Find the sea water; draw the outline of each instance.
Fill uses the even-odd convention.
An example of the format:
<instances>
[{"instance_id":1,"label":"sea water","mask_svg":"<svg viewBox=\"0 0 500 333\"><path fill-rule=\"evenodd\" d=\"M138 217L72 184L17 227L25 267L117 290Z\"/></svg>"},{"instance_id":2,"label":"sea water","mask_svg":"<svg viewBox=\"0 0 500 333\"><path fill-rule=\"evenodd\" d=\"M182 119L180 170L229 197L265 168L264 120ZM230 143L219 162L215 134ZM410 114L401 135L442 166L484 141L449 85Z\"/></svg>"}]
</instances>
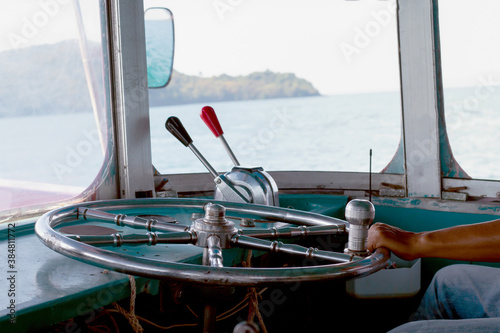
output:
<instances>
[{"instance_id":1,"label":"sea water","mask_svg":"<svg viewBox=\"0 0 500 333\"><path fill-rule=\"evenodd\" d=\"M397 101L397 95L387 94L367 94L363 102L354 107L356 97L347 95L228 102L208 104L215 109L224 132L224 136L242 165L251 166L260 166L267 170L306 170L369 171L369 150L373 151L373 171L380 171L390 160L396 151L400 138L400 106ZM204 104L187 105L152 108L151 113L151 122L153 158L156 168L162 172L175 173L196 172L205 171L204 167L191 152L165 131L164 122L170 116L177 116L183 123L193 140L193 143L217 171L228 171L233 165L222 145L200 119L199 113Z\"/></svg>"},{"instance_id":2,"label":"sea water","mask_svg":"<svg viewBox=\"0 0 500 333\"><path fill-rule=\"evenodd\" d=\"M263 167L266 171L281 170L312 170L369 172L369 151L373 151L372 170L377 173L388 164L396 151L401 138L401 106L399 92L380 93L207 103L215 109L224 131L224 136L242 165ZM55 184L66 186L86 187L93 181L103 162L103 151L98 138L94 114L84 113L4 118L0 119L0 179ZM447 127L454 156L471 177L487 179L500 179L500 138L498 110L499 100L494 96L472 105L473 90L461 89L445 95L447 110ZM161 173L177 173L206 172L205 168L189 149L176 140L164 127L166 119L171 116L176 116L183 122L195 145L218 172L229 171L233 166L219 139L215 138L199 117L200 110L206 104L190 104L150 108L150 123L153 164Z\"/></svg>"}]
</instances>

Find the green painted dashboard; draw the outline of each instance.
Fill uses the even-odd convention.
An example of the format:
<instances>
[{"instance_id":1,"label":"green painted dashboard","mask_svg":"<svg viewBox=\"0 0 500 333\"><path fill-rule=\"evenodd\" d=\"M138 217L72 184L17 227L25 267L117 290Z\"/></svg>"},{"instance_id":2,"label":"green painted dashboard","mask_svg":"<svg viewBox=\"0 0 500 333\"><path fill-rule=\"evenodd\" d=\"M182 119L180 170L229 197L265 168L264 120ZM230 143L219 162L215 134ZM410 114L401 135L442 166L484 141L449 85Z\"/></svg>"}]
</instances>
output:
<instances>
[{"instance_id":1,"label":"green painted dashboard","mask_svg":"<svg viewBox=\"0 0 500 333\"><path fill-rule=\"evenodd\" d=\"M35 219L0 224L0 257L2 261L3 275L0 280L0 332L17 332L34 331L74 317L86 315L92 316L93 311L109 304L130 297L129 278L124 274L107 270L77 261L58 254L44 245L34 233ZM378 205L375 199L376 213L376 220L414 231L430 230L465 223L474 223L497 218L493 215L480 215L445 212ZM348 201L346 196L310 194L281 194L280 199L281 206L300 210L309 211L343 219L345 206ZM153 246L125 246L119 249L134 255L179 262L201 263L202 250L196 246L170 244ZM137 291L152 294L158 293L160 281L137 277ZM424 274L431 276L437 268L450 262L432 259L424 261L422 267ZM237 264L243 259L243 252L235 249L225 263Z\"/></svg>"}]
</instances>

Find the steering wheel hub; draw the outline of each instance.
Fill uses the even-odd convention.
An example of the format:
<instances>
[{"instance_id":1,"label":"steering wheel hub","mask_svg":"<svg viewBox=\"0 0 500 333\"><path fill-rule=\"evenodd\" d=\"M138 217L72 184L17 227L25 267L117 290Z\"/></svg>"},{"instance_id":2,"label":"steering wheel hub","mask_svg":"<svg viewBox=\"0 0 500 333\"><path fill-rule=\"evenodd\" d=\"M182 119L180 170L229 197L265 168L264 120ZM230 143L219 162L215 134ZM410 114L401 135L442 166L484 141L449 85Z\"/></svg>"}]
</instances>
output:
<instances>
[{"instance_id":1,"label":"steering wheel hub","mask_svg":"<svg viewBox=\"0 0 500 333\"><path fill-rule=\"evenodd\" d=\"M194 244L200 247L208 247L207 241L210 236L218 236L220 240L220 246L224 249L231 248L231 240L234 235L238 233L238 229L236 228L234 223L225 218L225 213L226 209L222 205L209 202L204 206L205 213L204 217L196 219L191 226L192 231L196 232L197 238L197 242Z\"/></svg>"}]
</instances>

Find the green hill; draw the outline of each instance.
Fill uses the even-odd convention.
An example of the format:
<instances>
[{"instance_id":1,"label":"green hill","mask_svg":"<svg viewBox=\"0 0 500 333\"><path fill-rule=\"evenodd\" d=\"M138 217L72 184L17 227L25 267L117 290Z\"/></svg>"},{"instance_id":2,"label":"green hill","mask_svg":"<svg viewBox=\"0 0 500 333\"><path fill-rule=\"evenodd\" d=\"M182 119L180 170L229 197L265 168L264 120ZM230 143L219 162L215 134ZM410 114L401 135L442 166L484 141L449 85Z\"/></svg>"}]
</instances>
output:
<instances>
[{"instance_id":1,"label":"green hill","mask_svg":"<svg viewBox=\"0 0 500 333\"><path fill-rule=\"evenodd\" d=\"M88 88L77 41L69 41L47 45L41 45L17 50L0 52L0 111L0 117L51 114L90 111L91 106ZM154 106L224 101L309 96L319 95L318 91L308 82L290 73L257 72L244 76L233 77L226 75L207 78L187 75L174 71L170 84L164 89L150 89L150 105ZM102 77L100 50L96 45L89 45L90 55L90 63L96 78ZM102 82L98 82L96 87L103 87ZM101 95L104 89L99 89ZM99 96L100 101L105 96Z\"/></svg>"},{"instance_id":2,"label":"green hill","mask_svg":"<svg viewBox=\"0 0 500 333\"><path fill-rule=\"evenodd\" d=\"M275 73L270 71L260 72L255 72L245 76L235 76L223 75L206 78L186 75L175 71L169 84L166 88L150 90L150 105L154 106L209 102L259 99L313 96L318 96L319 92L315 89L311 83L303 79L299 78L294 73Z\"/></svg>"}]
</instances>

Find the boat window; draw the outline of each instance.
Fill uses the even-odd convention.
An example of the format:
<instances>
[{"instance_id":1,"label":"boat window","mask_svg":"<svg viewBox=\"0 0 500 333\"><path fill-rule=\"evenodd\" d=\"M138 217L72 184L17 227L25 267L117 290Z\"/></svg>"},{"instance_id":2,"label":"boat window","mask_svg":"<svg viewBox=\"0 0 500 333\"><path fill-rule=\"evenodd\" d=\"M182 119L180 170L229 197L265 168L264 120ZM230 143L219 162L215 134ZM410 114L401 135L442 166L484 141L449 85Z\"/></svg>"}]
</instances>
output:
<instances>
[{"instance_id":1,"label":"boat window","mask_svg":"<svg viewBox=\"0 0 500 333\"><path fill-rule=\"evenodd\" d=\"M164 5L172 11L175 25L175 44L174 71L169 85L164 89L150 90L151 125L153 162L157 170L162 173L207 172L204 167L193 154L166 131L164 125L168 116L176 116L181 120L197 148L218 172L230 170L233 165L222 146L199 117L200 109L207 104L214 108L224 132L224 137L242 165L261 166L266 170L312 170L369 171L370 148L373 153L373 172L381 171L390 161L397 149L401 131L401 111L395 1L363 1L359 2L322 0L294 1L200 1L165 1Z\"/></svg>"},{"instance_id":2,"label":"boat window","mask_svg":"<svg viewBox=\"0 0 500 333\"><path fill-rule=\"evenodd\" d=\"M500 40L499 36L500 26L500 2L493 0L439 0L440 31L445 115L447 130L451 147L456 160L470 177L478 179L500 179L500 121L498 115L500 104Z\"/></svg>"},{"instance_id":3,"label":"boat window","mask_svg":"<svg viewBox=\"0 0 500 333\"><path fill-rule=\"evenodd\" d=\"M33 212L34 206L41 207L54 203L91 194L104 176L109 159L110 131L108 131L110 110L107 93L107 51L103 45L106 34L101 28L101 16L100 1L34 1L4 2L0 17L0 78L0 157L0 216L8 216L13 210L22 208L24 212Z\"/></svg>"}]
</instances>

